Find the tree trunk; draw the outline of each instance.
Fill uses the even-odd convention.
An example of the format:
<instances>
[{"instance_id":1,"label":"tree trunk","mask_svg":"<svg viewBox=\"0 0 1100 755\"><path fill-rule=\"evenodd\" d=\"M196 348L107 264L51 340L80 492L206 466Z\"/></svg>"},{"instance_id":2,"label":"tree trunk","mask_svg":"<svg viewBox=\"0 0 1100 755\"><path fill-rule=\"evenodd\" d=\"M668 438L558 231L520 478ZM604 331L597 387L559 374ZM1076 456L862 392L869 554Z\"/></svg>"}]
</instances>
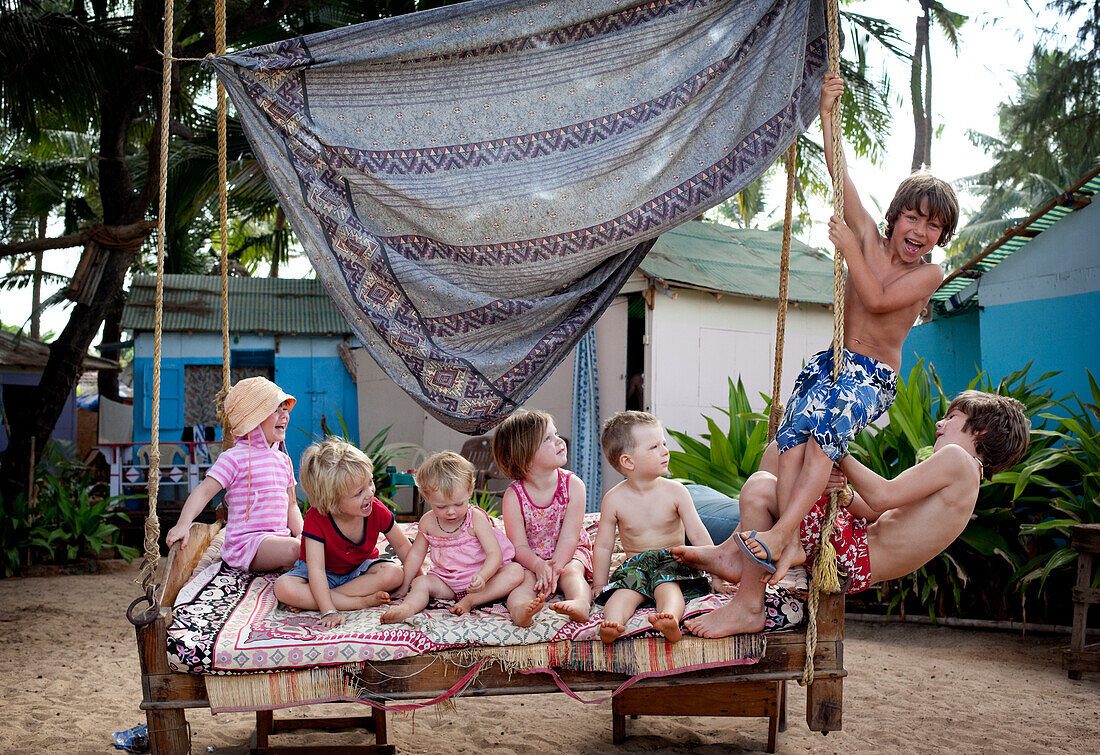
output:
<instances>
[{"instance_id":1,"label":"tree trunk","mask_svg":"<svg viewBox=\"0 0 1100 755\"><path fill-rule=\"evenodd\" d=\"M120 297L116 294L103 322L103 330L100 345L100 350L102 357L116 361L120 359L122 350L118 345L121 340L121 331L120 326L123 304ZM97 379L99 396L117 402L119 398L118 382L119 378L119 370L113 370L99 369ZM103 350L107 346L113 346L115 350Z\"/></svg>"},{"instance_id":2,"label":"tree trunk","mask_svg":"<svg viewBox=\"0 0 1100 755\"><path fill-rule=\"evenodd\" d=\"M925 108L926 97L922 90L923 66L926 55L931 55L927 50L929 41L930 11L926 0L922 0L923 14L918 17L916 27L916 40L911 63L911 93L914 121L914 146L911 170L916 171L927 163L926 145L930 143L930 113Z\"/></svg>"},{"instance_id":3,"label":"tree trunk","mask_svg":"<svg viewBox=\"0 0 1100 755\"><path fill-rule=\"evenodd\" d=\"M44 251L37 251L34 256L35 262L32 287L32 308L30 326L30 338L38 340L42 337L40 328L41 318L40 308L41 304L41 287ZM47 218L44 214L38 218L38 239L44 238L46 233Z\"/></svg>"},{"instance_id":4,"label":"tree trunk","mask_svg":"<svg viewBox=\"0 0 1100 755\"><path fill-rule=\"evenodd\" d=\"M275 230L274 241L272 249L272 260L269 273L269 277L274 278L279 278L280 261L286 253L286 217L281 206L278 206L275 221Z\"/></svg>"},{"instance_id":5,"label":"tree trunk","mask_svg":"<svg viewBox=\"0 0 1100 755\"><path fill-rule=\"evenodd\" d=\"M12 500L16 494L24 489L29 475L39 459L55 425L81 372L84 359L108 308L123 285L134 256L129 253L117 250L108 250L92 239L87 243L85 255L103 255L103 273L89 304L77 303L66 327L50 347L50 355L32 399L25 405L7 407L11 429L9 444L0 463L0 500Z\"/></svg>"}]
</instances>

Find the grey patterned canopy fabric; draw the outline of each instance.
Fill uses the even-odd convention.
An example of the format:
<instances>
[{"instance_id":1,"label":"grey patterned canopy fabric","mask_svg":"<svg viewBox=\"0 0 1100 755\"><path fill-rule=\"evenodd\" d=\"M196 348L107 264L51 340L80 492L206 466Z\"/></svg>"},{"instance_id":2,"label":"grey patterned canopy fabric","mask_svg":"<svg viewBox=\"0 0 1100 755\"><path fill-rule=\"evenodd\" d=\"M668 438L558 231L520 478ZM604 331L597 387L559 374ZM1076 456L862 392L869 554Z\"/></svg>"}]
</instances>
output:
<instances>
[{"instance_id":1,"label":"grey patterned canopy fabric","mask_svg":"<svg viewBox=\"0 0 1100 755\"><path fill-rule=\"evenodd\" d=\"M267 176L324 286L375 359L400 386L446 424L468 433L486 432L530 396L602 312L660 234L732 196L761 174L815 118L826 61L822 0L479 0L300 38L219 58L214 62Z\"/></svg>"}]
</instances>

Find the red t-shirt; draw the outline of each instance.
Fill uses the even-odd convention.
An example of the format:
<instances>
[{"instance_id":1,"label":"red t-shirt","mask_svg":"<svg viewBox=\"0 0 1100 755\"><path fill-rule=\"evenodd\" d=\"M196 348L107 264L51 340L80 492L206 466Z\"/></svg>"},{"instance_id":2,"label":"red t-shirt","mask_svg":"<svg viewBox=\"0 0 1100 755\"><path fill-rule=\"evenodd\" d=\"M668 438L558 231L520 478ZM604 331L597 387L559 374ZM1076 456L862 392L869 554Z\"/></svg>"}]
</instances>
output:
<instances>
[{"instance_id":1,"label":"red t-shirt","mask_svg":"<svg viewBox=\"0 0 1100 755\"><path fill-rule=\"evenodd\" d=\"M325 571L337 574L346 574L357 568L367 559L378 558L377 540L380 534L388 532L394 524L394 516L387 507L374 497L371 513L366 517L363 538L357 542L351 540L338 528L331 516L322 514L317 510L310 507L305 514L302 534L304 538L309 538L323 543L325 547ZM300 554L302 560L306 560L306 546L303 538Z\"/></svg>"}]
</instances>

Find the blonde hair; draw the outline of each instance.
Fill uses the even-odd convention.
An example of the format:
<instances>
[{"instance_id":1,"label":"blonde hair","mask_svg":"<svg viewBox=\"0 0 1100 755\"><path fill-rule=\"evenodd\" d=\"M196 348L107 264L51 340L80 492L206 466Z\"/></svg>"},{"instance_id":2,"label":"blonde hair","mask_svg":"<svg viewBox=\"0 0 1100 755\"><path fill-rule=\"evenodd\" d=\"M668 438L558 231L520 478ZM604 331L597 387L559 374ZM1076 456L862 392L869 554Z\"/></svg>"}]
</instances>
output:
<instances>
[{"instance_id":1,"label":"blonde hair","mask_svg":"<svg viewBox=\"0 0 1100 755\"><path fill-rule=\"evenodd\" d=\"M653 426L662 427L661 422L654 415L644 412L632 410L617 413L604 422L601 435L601 445L607 460L618 472L623 473L619 463L620 458L624 453L628 453L633 450L635 443L633 432L635 427Z\"/></svg>"},{"instance_id":2,"label":"blonde hair","mask_svg":"<svg viewBox=\"0 0 1100 755\"><path fill-rule=\"evenodd\" d=\"M492 447L493 455L499 469L506 476L513 479L524 479L552 421L551 415L543 411L520 409L507 418L495 431Z\"/></svg>"},{"instance_id":3,"label":"blonde hair","mask_svg":"<svg viewBox=\"0 0 1100 755\"><path fill-rule=\"evenodd\" d=\"M300 481L311 507L326 515L333 514L337 509L340 498L347 495L357 484L373 479L373 464L370 458L361 450L345 440L330 436L319 442L312 443L303 453L300 462Z\"/></svg>"},{"instance_id":4,"label":"blonde hair","mask_svg":"<svg viewBox=\"0 0 1100 755\"><path fill-rule=\"evenodd\" d=\"M447 498L464 493L471 494L474 488L476 471L472 463L457 453L450 451L444 451L432 455L422 463L415 474L415 481L422 494L427 495L438 494Z\"/></svg>"}]
</instances>

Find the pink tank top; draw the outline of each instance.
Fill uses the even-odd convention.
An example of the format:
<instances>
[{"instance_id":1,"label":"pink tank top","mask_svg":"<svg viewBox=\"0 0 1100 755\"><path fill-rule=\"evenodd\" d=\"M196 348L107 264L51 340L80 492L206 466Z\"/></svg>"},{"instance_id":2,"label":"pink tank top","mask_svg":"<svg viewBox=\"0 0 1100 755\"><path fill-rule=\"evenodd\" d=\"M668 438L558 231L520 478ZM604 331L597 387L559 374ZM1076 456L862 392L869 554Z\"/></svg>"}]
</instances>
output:
<instances>
[{"instance_id":1,"label":"pink tank top","mask_svg":"<svg viewBox=\"0 0 1100 755\"><path fill-rule=\"evenodd\" d=\"M569 503L568 486L572 473L566 470L558 469L558 484L549 505L541 508L533 503L522 481L513 482L510 487L516 494L520 504L528 543L534 552L544 560L552 559L555 551ZM586 530L581 528L577 549L591 553L591 540Z\"/></svg>"}]
</instances>

